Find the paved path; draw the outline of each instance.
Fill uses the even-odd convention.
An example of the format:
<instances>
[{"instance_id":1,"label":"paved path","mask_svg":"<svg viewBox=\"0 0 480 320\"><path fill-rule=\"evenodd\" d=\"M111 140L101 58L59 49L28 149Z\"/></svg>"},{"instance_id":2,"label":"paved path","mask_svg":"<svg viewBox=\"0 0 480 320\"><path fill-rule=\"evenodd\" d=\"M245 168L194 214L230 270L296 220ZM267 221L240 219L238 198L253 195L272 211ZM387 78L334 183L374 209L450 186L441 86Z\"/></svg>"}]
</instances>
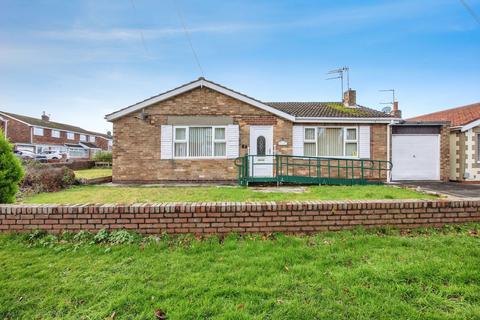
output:
<instances>
[{"instance_id":1,"label":"paved path","mask_svg":"<svg viewBox=\"0 0 480 320\"><path fill-rule=\"evenodd\" d=\"M411 187L419 187L426 190L444 194L455 197L460 198L480 198L480 184L467 184L451 182L446 183L438 182L415 181L401 182L402 186L403 185Z\"/></svg>"}]
</instances>

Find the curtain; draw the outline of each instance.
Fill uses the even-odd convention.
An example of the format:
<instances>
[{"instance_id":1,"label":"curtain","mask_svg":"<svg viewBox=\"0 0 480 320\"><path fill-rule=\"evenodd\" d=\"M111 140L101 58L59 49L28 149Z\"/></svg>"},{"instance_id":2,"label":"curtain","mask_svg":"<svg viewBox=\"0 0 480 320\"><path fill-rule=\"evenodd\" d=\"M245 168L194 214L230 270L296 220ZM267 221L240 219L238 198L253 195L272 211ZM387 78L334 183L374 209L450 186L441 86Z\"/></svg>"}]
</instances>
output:
<instances>
[{"instance_id":1,"label":"curtain","mask_svg":"<svg viewBox=\"0 0 480 320\"><path fill-rule=\"evenodd\" d=\"M344 156L343 147L343 128L318 128L318 156L327 156L325 157L334 156Z\"/></svg>"},{"instance_id":2,"label":"curtain","mask_svg":"<svg viewBox=\"0 0 480 320\"><path fill-rule=\"evenodd\" d=\"M189 132L189 157L206 157L212 155L212 127L190 127Z\"/></svg>"}]
</instances>

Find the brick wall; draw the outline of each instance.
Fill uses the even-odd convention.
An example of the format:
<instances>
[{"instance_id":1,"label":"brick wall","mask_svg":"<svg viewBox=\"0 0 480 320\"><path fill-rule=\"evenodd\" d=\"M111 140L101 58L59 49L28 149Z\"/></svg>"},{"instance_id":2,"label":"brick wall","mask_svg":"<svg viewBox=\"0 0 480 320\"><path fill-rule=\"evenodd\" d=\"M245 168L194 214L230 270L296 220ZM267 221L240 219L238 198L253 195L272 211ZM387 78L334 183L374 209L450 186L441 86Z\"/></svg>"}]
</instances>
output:
<instances>
[{"instance_id":1,"label":"brick wall","mask_svg":"<svg viewBox=\"0 0 480 320\"><path fill-rule=\"evenodd\" d=\"M30 143L31 141L31 128L27 125L14 119L5 116L1 116L4 117L7 121L7 139L8 137L10 143Z\"/></svg>"},{"instance_id":2,"label":"brick wall","mask_svg":"<svg viewBox=\"0 0 480 320\"><path fill-rule=\"evenodd\" d=\"M109 229L126 229L146 234L183 234L188 233L199 234L254 233L285 232L290 233L310 233L319 231L348 229L358 226L370 227L393 226L400 228L437 227L448 224L480 221L480 200L472 201L403 201L298 202L286 203L267 202L263 203L184 203L162 204L145 204L125 206L113 205L0 205L0 232L23 232L36 229L41 229L56 233L66 230L75 232L85 230L94 232L104 228Z\"/></svg>"}]
</instances>

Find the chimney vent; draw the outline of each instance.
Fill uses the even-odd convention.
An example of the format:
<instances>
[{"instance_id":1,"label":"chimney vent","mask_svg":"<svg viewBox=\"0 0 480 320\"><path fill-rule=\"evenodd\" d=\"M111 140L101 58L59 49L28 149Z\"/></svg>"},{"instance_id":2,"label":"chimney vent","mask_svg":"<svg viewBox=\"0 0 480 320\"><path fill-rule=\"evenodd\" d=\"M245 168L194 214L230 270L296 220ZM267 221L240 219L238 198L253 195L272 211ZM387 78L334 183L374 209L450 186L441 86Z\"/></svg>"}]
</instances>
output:
<instances>
[{"instance_id":1,"label":"chimney vent","mask_svg":"<svg viewBox=\"0 0 480 320\"><path fill-rule=\"evenodd\" d=\"M343 102L345 107L355 107L357 106L356 101L356 90L348 89L348 90L344 92Z\"/></svg>"},{"instance_id":2,"label":"chimney vent","mask_svg":"<svg viewBox=\"0 0 480 320\"><path fill-rule=\"evenodd\" d=\"M45 111L44 110L42 116L41 114L41 119L44 121L49 121L50 119L50 115L47 115Z\"/></svg>"},{"instance_id":3,"label":"chimney vent","mask_svg":"<svg viewBox=\"0 0 480 320\"><path fill-rule=\"evenodd\" d=\"M393 104L393 106L392 115L398 118L401 118L402 117L402 113L400 109L399 111L398 105L398 101L394 101Z\"/></svg>"}]
</instances>

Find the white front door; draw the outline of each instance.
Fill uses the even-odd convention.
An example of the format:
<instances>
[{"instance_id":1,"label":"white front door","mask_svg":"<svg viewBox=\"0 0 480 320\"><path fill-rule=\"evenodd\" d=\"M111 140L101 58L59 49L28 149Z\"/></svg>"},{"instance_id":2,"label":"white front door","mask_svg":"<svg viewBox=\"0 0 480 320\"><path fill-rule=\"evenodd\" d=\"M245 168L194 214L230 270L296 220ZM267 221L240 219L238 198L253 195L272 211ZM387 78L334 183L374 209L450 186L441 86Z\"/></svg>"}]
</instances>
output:
<instances>
[{"instance_id":1,"label":"white front door","mask_svg":"<svg viewBox=\"0 0 480 320\"><path fill-rule=\"evenodd\" d=\"M273 177L273 130L273 126L250 126L250 149L249 154L253 156L250 159L250 175L254 177Z\"/></svg>"},{"instance_id":2,"label":"white front door","mask_svg":"<svg viewBox=\"0 0 480 320\"><path fill-rule=\"evenodd\" d=\"M392 135L392 180L440 180L440 136L436 134L432 135L410 134L399 134L397 135Z\"/></svg>"}]
</instances>

